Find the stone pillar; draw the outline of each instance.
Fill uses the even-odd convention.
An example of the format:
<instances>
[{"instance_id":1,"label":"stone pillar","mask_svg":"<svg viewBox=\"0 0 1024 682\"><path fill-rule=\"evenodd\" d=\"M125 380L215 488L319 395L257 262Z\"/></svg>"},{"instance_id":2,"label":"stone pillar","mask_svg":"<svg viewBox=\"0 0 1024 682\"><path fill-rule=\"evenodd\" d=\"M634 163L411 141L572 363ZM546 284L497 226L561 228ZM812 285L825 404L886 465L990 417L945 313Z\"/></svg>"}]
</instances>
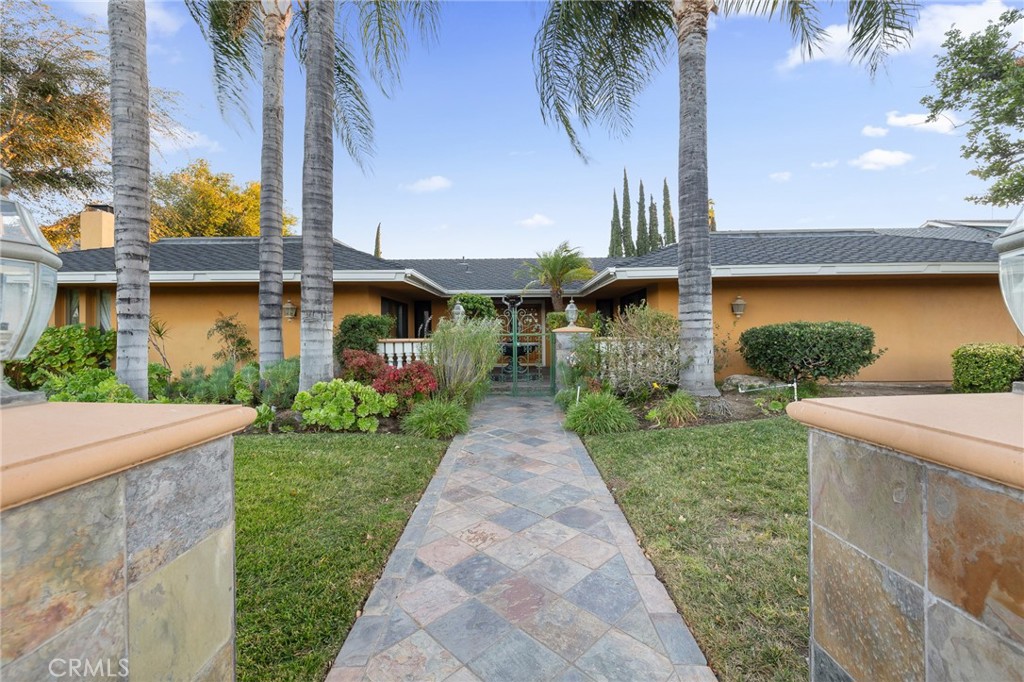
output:
<instances>
[{"instance_id":1,"label":"stone pillar","mask_svg":"<svg viewBox=\"0 0 1024 682\"><path fill-rule=\"evenodd\" d=\"M590 339L593 334L594 329L574 326L568 326L554 330L555 338L555 355L556 365L551 368L556 374L556 389L560 391L567 387L564 378L563 366L573 363L573 355L578 345Z\"/></svg>"},{"instance_id":2,"label":"stone pillar","mask_svg":"<svg viewBox=\"0 0 1024 682\"><path fill-rule=\"evenodd\" d=\"M0 482L0 574L4 587L0 600L0 678L11 682L66 678L156 680L234 680L234 526L233 433L252 422L254 410L236 406L44 403L3 409L2 478Z\"/></svg>"}]
</instances>

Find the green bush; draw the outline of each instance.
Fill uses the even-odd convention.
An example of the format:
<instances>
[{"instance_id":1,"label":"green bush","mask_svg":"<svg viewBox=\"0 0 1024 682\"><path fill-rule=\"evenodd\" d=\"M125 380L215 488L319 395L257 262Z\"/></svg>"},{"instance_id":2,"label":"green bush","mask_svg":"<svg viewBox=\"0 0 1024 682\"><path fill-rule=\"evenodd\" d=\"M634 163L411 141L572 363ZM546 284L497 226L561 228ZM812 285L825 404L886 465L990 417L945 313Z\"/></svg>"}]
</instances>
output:
<instances>
[{"instance_id":1,"label":"green bush","mask_svg":"<svg viewBox=\"0 0 1024 682\"><path fill-rule=\"evenodd\" d=\"M461 303L464 309L467 319L495 319L498 315L497 310L491 297L479 294L459 293L452 297L448 301L448 307L450 311L457 303Z\"/></svg>"},{"instance_id":2,"label":"green bush","mask_svg":"<svg viewBox=\"0 0 1024 682\"><path fill-rule=\"evenodd\" d=\"M679 348L679 322L671 315L642 305L628 306L619 317L608 324L608 337L597 341L600 349L601 377L620 395L641 395L646 392L656 383L667 388L678 384L682 364Z\"/></svg>"},{"instance_id":3,"label":"green bush","mask_svg":"<svg viewBox=\"0 0 1024 682\"><path fill-rule=\"evenodd\" d=\"M599 312L594 312L580 311L575 325L580 327L593 329L595 334L601 335L607 322ZM564 327L568 326L568 320L564 312L548 312L546 316L546 330L549 332Z\"/></svg>"},{"instance_id":4,"label":"green bush","mask_svg":"<svg viewBox=\"0 0 1024 682\"><path fill-rule=\"evenodd\" d=\"M233 383L235 362L228 361L217 366L207 375L204 365L188 366L182 369L178 379L173 382L169 391L171 397L194 403L231 403L236 393Z\"/></svg>"},{"instance_id":5,"label":"green bush","mask_svg":"<svg viewBox=\"0 0 1024 682\"><path fill-rule=\"evenodd\" d=\"M342 362L342 354L344 350L349 349L360 350L376 354L378 341L382 338L386 338L390 335L395 324L395 318L391 316L366 314L350 314L342 318L334 338L334 354L338 361Z\"/></svg>"},{"instance_id":6,"label":"green bush","mask_svg":"<svg viewBox=\"0 0 1024 682\"><path fill-rule=\"evenodd\" d=\"M1005 344L969 344L958 347L952 354L953 380L953 390L962 393L993 392L1004 392L1010 390L1013 382L1024 378L1024 346Z\"/></svg>"},{"instance_id":7,"label":"green bush","mask_svg":"<svg viewBox=\"0 0 1024 682\"><path fill-rule=\"evenodd\" d=\"M499 348L500 328L496 320L475 319L456 324L448 320L441 320L431 338L428 362L433 365L438 386L438 394L442 399L459 402L468 407L484 396L489 384L490 372L499 360Z\"/></svg>"},{"instance_id":8,"label":"green bush","mask_svg":"<svg viewBox=\"0 0 1024 682\"><path fill-rule=\"evenodd\" d=\"M171 370L162 364L156 363L148 363L148 392L151 399L167 398L170 385L171 377Z\"/></svg>"},{"instance_id":9,"label":"green bush","mask_svg":"<svg viewBox=\"0 0 1024 682\"><path fill-rule=\"evenodd\" d=\"M242 367L239 371L235 373L232 379L232 387L234 391L234 401L243 405L254 405L259 402L260 390L260 378L259 363L253 362Z\"/></svg>"},{"instance_id":10,"label":"green bush","mask_svg":"<svg viewBox=\"0 0 1024 682\"><path fill-rule=\"evenodd\" d=\"M304 424L312 426L323 426L335 431L354 430L365 432L375 432L379 424L378 416L388 417L397 405L397 398L393 395L382 395L372 388L358 382L335 379L329 382L318 382L308 391L298 392L292 409L301 413Z\"/></svg>"},{"instance_id":11,"label":"green bush","mask_svg":"<svg viewBox=\"0 0 1024 682\"><path fill-rule=\"evenodd\" d=\"M280 410L290 409L298 392L300 364L300 360L297 356L273 363L267 367L264 373L264 384L261 396L262 403Z\"/></svg>"},{"instance_id":12,"label":"green bush","mask_svg":"<svg viewBox=\"0 0 1024 682\"><path fill-rule=\"evenodd\" d=\"M588 393L580 398L580 402L570 406L567 412L565 427L581 435L595 435L628 431L638 429L637 419L621 400L610 393L601 393Z\"/></svg>"},{"instance_id":13,"label":"green bush","mask_svg":"<svg viewBox=\"0 0 1024 682\"><path fill-rule=\"evenodd\" d=\"M43 389L48 396L50 401L59 402L126 403L140 402L127 385L119 383L113 370L96 368L86 368L72 374L53 377L44 384Z\"/></svg>"},{"instance_id":14,"label":"green bush","mask_svg":"<svg viewBox=\"0 0 1024 682\"><path fill-rule=\"evenodd\" d=\"M269 432L275 418L275 411L271 406L264 404L256 405L256 417L253 423L253 428L265 428Z\"/></svg>"},{"instance_id":15,"label":"green bush","mask_svg":"<svg viewBox=\"0 0 1024 682\"><path fill-rule=\"evenodd\" d=\"M647 420L655 423L659 426L663 424L673 428L677 428L696 421L698 416L698 405L696 399L691 395L683 391L677 391L663 400L650 410L646 416Z\"/></svg>"},{"instance_id":16,"label":"green bush","mask_svg":"<svg viewBox=\"0 0 1024 682\"><path fill-rule=\"evenodd\" d=\"M467 409L461 404L435 398L417 403L408 415L404 417L401 423L402 432L410 435L428 438L447 439L459 433L465 433L469 427L469 417Z\"/></svg>"},{"instance_id":17,"label":"green bush","mask_svg":"<svg viewBox=\"0 0 1024 682\"><path fill-rule=\"evenodd\" d=\"M563 411L567 411L571 405L576 404L577 394L577 388L568 388L558 391L554 397L554 401ZM583 395L582 390L579 395Z\"/></svg>"},{"instance_id":18,"label":"green bush","mask_svg":"<svg viewBox=\"0 0 1024 682\"><path fill-rule=\"evenodd\" d=\"M116 347L116 331L104 332L97 328L80 325L68 325L60 327L49 327L43 332L34 348L24 360L4 364L4 373L15 388L26 390L38 389L52 377L75 374L82 370L92 368L109 368L112 364Z\"/></svg>"},{"instance_id":19,"label":"green bush","mask_svg":"<svg viewBox=\"0 0 1024 682\"><path fill-rule=\"evenodd\" d=\"M247 325L237 320L237 313L227 316L219 312L213 326L207 331L207 340L217 336L220 347L213 355L213 359L235 366L239 363L246 362L256 359L257 353L248 333Z\"/></svg>"},{"instance_id":20,"label":"green bush","mask_svg":"<svg viewBox=\"0 0 1024 682\"><path fill-rule=\"evenodd\" d=\"M851 322L792 322L754 327L743 332L739 338L740 352L746 362L754 371L781 381L817 381L823 379L832 381L855 376L859 371L873 363L884 353L884 349L874 350L875 337L871 327Z\"/></svg>"}]
</instances>

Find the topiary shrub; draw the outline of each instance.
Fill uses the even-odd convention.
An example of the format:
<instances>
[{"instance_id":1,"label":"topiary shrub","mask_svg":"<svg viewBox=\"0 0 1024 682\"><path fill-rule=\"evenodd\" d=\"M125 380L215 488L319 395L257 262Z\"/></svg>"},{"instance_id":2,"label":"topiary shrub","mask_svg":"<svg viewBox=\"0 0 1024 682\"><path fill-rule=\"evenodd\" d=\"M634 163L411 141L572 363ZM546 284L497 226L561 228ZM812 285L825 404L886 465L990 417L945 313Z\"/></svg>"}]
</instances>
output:
<instances>
[{"instance_id":1,"label":"topiary shrub","mask_svg":"<svg viewBox=\"0 0 1024 682\"><path fill-rule=\"evenodd\" d=\"M261 398L262 403L269 405L279 410L290 409L298 392L300 365L300 358L292 357L274 363L268 366L264 373L264 382Z\"/></svg>"},{"instance_id":2,"label":"topiary shrub","mask_svg":"<svg viewBox=\"0 0 1024 682\"><path fill-rule=\"evenodd\" d=\"M171 378L172 373L170 369L163 365L158 363L148 363L148 392L150 399L159 399L168 397Z\"/></svg>"},{"instance_id":3,"label":"topiary shrub","mask_svg":"<svg viewBox=\"0 0 1024 682\"><path fill-rule=\"evenodd\" d=\"M567 412L565 427L581 435L594 435L630 431L638 428L637 419L621 400L609 393L588 393L581 396L579 402L570 406Z\"/></svg>"},{"instance_id":4,"label":"topiary shrub","mask_svg":"<svg viewBox=\"0 0 1024 682\"><path fill-rule=\"evenodd\" d=\"M24 360L4 364L4 373L15 388L33 390L42 387L50 378L74 374L88 368L109 368L112 364L116 347L116 331L104 332L97 328L80 325L69 325L58 327L48 327L42 334L30 354Z\"/></svg>"},{"instance_id":5,"label":"topiary shrub","mask_svg":"<svg viewBox=\"0 0 1024 682\"><path fill-rule=\"evenodd\" d=\"M334 354L339 363L342 361L342 352L347 349L360 350L376 354L378 341L382 338L387 338L395 324L395 318L391 316L365 314L351 314L345 316L339 324L337 332L334 337Z\"/></svg>"},{"instance_id":6,"label":"topiary shrub","mask_svg":"<svg viewBox=\"0 0 1024 682\"><path fill-rule=\"evenodd\" d=\"M393 394L382 395L372 388L358 382L336 379L329 382L318 382L308 391L302 391L297 394L292 409L301 413L303 424L311 426L320 426L336 431L358 430L364 432L375 432L379 424L378 416L388 417L397 405L398 400Z\"/></svg>"},{"instance_id":7,"label":"topiary shrub","mask_svg":"<svg viewBox=\"0 0 1024 682\"><path fill-rule=\"evenodd\" d=\"M874 350L875 338L873 330L868 326L851 322L792 322L754 327L743 332L739 338L740 352L746 362L754 371L781 381L834 381L855 376L859 371L873 363L884 353L884 349Z\"/></svg>"},{"instance_id":8,"label":"topiary shrub","mask_svg":"<svg viewBox=\"0 0 1024 682\"><path fill-rule=\"evenodd\" d=\"M431 366L421 361L415 361L398 368L386 366L383 372L373 381L372 386L378 393L395 395L398 401L396 410L396 414L403 414L409 411L416 403L425 399L432 393L437 390L438 384Z\"/></svg>"},{"instance_id":9,"label":"topiary shrub","mask_svg":"<svg viewBox=\"0 0 1024 682\"><path fill-rule=\"evenodd\" d=\"M462 304L467 319L493 319L497 317L497 310L494 304L493 299L486 295L465 293L460 293L455 295L448 300L448 304L449 312L458 303Z\"/></svg>"},{"instance_id":10,"label":"topiary shrub","mask_svg":"<svg viewBox=\"0 0 1024 682\"><path fill-rule=\"evenodd\" d=\"M252 362L242 367L239 371L235 373L232 379L232 387L234 391L234 401L243 405L255 405L259 402L260 390L260 372L258 363Z\"/></svg>"},{"instance_id":11,"label":"topiary shrub","mask_svg":"<svg viewBox=\"0 0 1024 682\"><path fill-rule=\"evenodd\" d=\"M132 403L139 402L133 392L127 385L119 383L113 370L96 368L87 368L69 375L54 376L42 386L50 401L59 402L124 403Z\"/></svg>"},{"instance_id":12,"label":"topiary shrub","mask_svg":"<svg viewBox=\"0 0 1024 682\"><path fill-rule=\"evenodd\" d=\"M458 403L446 401L438 398L434 398L416 404L409 413L402 419L401 426L402 432L410 435L428 438L445 439L451 438L458 433L465 433L469 427L469 417L468 412L464 406Z\"/></svg>"},{"instance_id":13,"label":"topiary shrub","mask_svg":"<svg viewBox=\"0 0 1024 682\"><path fill-rule=\"evenodd\" d=\"M660 402L646 414L646 419L653 422L659 426L663 424L673 428L678 428L696 421L698 416L698 404L694 397L684 391L676 391Z\"/></svg>"},{"instance_id":14,"label":"topiary shrub","mask_svg":"<svg viewBox=\"0 0 1024 682\"><path fill-rule=\"evenodd\" d=\"M356 381L366 384L371 384L384 372L387 365L383 357L374 352L352 349L346 349L341 352L339 379Z\"/></svg>"},{"instance_id":15,"label":"topiary shrub","mask_svg":"<svg viewBox=\"0 0 1024 682\"><path fill-rule=\"evenodd\" d=\"M952 354L953 382L953 390L962 393L997 392L1009 391L1014 381L1024 379L1024 347L1008 344L997 344L969 344L958 347Z\"/></svg>"}]
</instances>

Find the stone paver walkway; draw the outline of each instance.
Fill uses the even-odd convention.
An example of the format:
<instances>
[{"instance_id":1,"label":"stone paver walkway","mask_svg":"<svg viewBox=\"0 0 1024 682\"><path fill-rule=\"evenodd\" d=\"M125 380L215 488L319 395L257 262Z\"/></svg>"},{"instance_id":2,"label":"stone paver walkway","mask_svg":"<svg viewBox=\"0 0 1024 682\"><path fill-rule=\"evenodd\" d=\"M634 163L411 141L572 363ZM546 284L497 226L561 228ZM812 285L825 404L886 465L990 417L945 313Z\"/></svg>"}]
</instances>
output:
<instances>
[{"instance_id":1,"label":"stone paver walkway","mask_svg":"<svg viewBox=\"0 0 1024 682\"><path fill-rule=\"evenodd\" d=\"M490 398L476 409L470 433L453 441L334 664L327 682L429 680L504 682L557 680L710 682L716 680L702 654L579 439L561 428L561 415L548 399Z\"/></svg>"}]
</instances>

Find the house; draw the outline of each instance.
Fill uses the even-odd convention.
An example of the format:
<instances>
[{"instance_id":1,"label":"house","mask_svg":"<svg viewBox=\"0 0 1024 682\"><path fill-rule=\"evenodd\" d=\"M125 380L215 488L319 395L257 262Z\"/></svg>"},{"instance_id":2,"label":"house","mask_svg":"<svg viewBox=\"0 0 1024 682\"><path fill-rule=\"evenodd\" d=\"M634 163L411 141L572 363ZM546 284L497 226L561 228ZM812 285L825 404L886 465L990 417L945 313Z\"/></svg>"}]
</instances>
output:
<instances>
[{"instance_id":1,"label":"house","mask_svg":"<svg viewBox=\"0 0 1024 682\"><path fill-rule=\"evenodd\" d=\"M997 256L991 247L1000 226L931 220L920 228L860 230L727 231L711 233L715 341L730 351L718 376L748 371L736 349L739 334L749 327L794 320L849 320L871 326L885 355L856 378L866 381L950 381L950 354L958 345L975 342L1024 343L1004 306L999 288ZM395 338L410 339L427 336L435 321L447 315L447 300L456 293L469 292L495 297L523 295L524 307L542 321L551 304L544 289L528 288L517 273L525 259L380 259L334 241L335 323L350 313L386 313L396 317ZM258 238L192 238L159 240L151 246L151 311L168 328L168 357L176 372L188 364L209 364L218 342L206 336L218 314L237 314L256 341L258 325ZM82 251L64 253L53 324L79 322L109 328L114 322L113 215L95 207L82 215ZM678 302L675 246L670 246L638 258L592 258L596 275L565 290L582 309L612 314L627 304L642 302L675 316ZM301 237L284 238L284 296L287 310L300 305ZM299 349L299 319L284 319L285 354L296 355ZM741 295L748 305L740 318L733 315L730 304ZM551 362L542 346L540 362Z\"/></svg>"}]
</instances>

